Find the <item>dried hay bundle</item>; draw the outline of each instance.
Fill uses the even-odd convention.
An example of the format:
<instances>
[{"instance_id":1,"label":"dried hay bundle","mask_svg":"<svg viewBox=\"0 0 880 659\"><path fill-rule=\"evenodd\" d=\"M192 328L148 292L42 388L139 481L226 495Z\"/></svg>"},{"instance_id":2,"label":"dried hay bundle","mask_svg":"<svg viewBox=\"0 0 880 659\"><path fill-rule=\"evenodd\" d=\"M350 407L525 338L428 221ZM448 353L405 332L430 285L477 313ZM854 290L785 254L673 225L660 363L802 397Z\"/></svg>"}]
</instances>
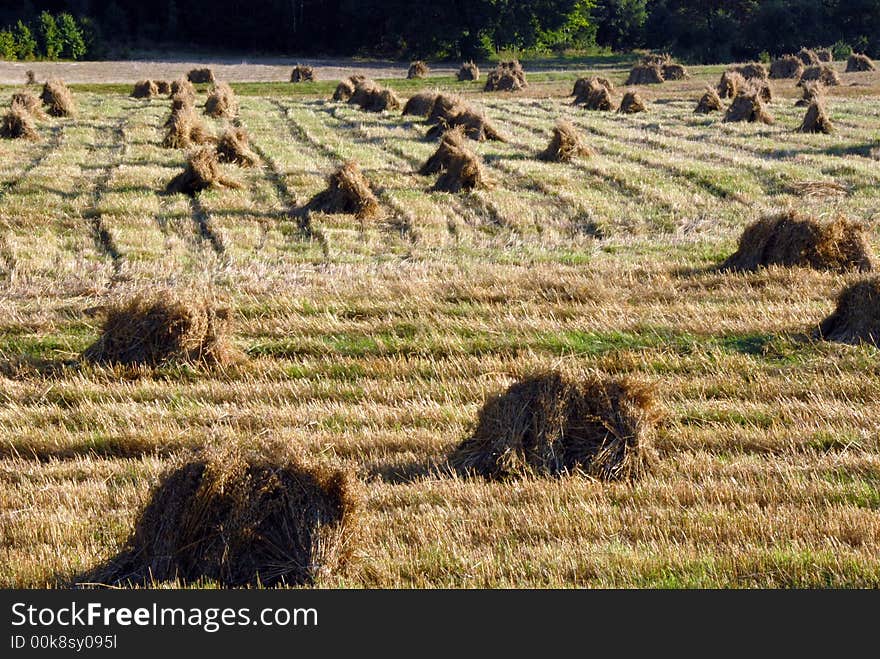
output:
<instances>
[{"instance_id":1,"label":"dried hay bundle","mask_svg":"<svg viewBox=\"0 0 880 659\"><path fill-rule=\"evenodd\" d=\"M228 127L221 135L217 143L216 149L218 160L222 162L234 164L243 167L252 167L257 163L258 159L256 155L249 147L249 137L245 129L238 127Z\"/></svg>"},{"instance_id":2,"label":"dried hay bundle","mask_svg":"<svg viewBox=\"0 0 880 659\"><path fill-rule=\"evenodd\" d=\"M867 55L858 53L852 53L847 60L846 73L857 72L870 72L876 70L874 63L872 61Z\"/></svg>"},{"instance_id":3,"label":"dried hay bundle","mask_svg":"<svg viewBox=\"0 0 880 659\"><path fill-rule=\"evenodd\" d=\"M160 80L155 81L157 88L158 93L161 95L167 95L171 94L171 85L166 81Z\"/></svg>"},{"instance_id":4,"label":"dried hay bundle","mask_svg":"<svg viewBox=\"0 0 880 659\"><path fill-rule=\"evenodd\" d=\"M827 87L832 86L838 86L842 83L839 75L834 68L826 64L806 68L803 73L798 84L802 86L808 82L813 81L817 81Z\"/></svg>"},{"instance_id":5,"label":"dried hay bundle","mask_svg":"<svg viewBox=\"0 0 880 659\"><path fill-rule=\"evenodd\" d=\"M466 145L466 138L463 128L457 127L446 132L443 136L437 150L418 171L422 175L441 174L434 186L435 190L453 193L488 186L482 166L478 158Z\"/></svg>"},{"instance_id":6,"label":"dried hay bundle","mask_svg":"<svg viewBox=\"0 0 880 659\"><path fill-rule=\"evenodd\" d=\"M190 81L184 78L181 78L171 83L170 89L172 100L179 99L187 104L192 105L195 103L196 96L196 92L194 87Z\"/></svg>"},{"instance_id":7,"label":"dried hay bundle","mask_svg":"<svg viewBox=\"0 0 880 659\"><path fill-rule=\"evenodd\" d=\"M381 112L387 110L399 110L401 106L399 99L393 91L389 89L383 88L370 79L363 79L356 84L354 92L348 100L348 104L358 105L362 110L372 112Z\"/></svg>"},{"instance_id":8,"label":"dried hay bundle","mask_svg":"<svg viewBox=\"0 0 880 659\"><path fill-rule=\"evenodd\" d=\"M478 66L473 61L469 61L462 64L457 74L457 81L478 81L480 76L480 71Z\"/></svg>"},{"instance_id":9,"label":"dried hay bundle","mask_svg":"<svg viewBox=\"0 0 880 659\"><path fill-rule=\"evenodd\" d=\"M381 216L381 208L369 182L364 176L356 162L348 161L328 177L328 187L313 197L306 206L306 210L329 213L345 213L354 214L360 219L366 219Z\"/></svg>"},{"instance_id":10,"label":"dried hay bundle","mask_svg":"<svg viewBox=\"0 0 880 659\"><path fill-rule=\"evenodd\" d=\"M618 110L618 113L631 114L643 112L647 110L647 106L643 98L634 90L630 90L625 93Z\"/></svg>"},{"instance_id":11,"label":"dried hay bundle","mask_svg":"<svg viewBox=\"0 0 880 659\"><path fill-rule=\"evenodd\" d=\"M11 99L10 109L15 110L19 110L30 115L35 119L44 119L47 115L43 110L39 98L29 91L15 92Z\"/></svg>"},{"instance_id":12,"label":"dried hay bundle","mask_svg":"<svg viewBox=\"0 0 880 659\"><path fill-rule=\"evenodd\" d=\"M482 142L488 140L505 142L506 138L492 125L484 115L469 107L459 106L454 114L445 120L441 119L439 123L428 130L426 137L430 139L436 139L450 129L458 127L462 128L466 136L473 140Z\"/></svg>"},{"instance_id":13,"label":"dried hay bundle","mask_svg":"<svg viewBox=\"0 0 880 659\"><path fill-rule=\"evenodd\" d=\"M437 92L420 92L410 97L407 101L403 108L402 115L410 115L426 117L430 114L439 95Z\"/></svg>"},{"instance_id":14,"label":"dried hay bundle","mask_svg":"<svg viewBox=\"0 0 880 659\"><path fill-rule=\"evenodd\" d=\"M419 79L428 77L429 72L429 68L426 62L419 60L411 63L407 75L407 79Z\"/></svg>"},{"instance_id":15,"label":"dried hay bundle","mask_svg":"<svg viewBox=\"0 0 880 659\"><path fill-rule=\"evenodd\" d=\"M436 124L442 121L448 121L463 108L465 107L459 99L443 94L439 94L436 98L427 118L427 123L432 124Z\"/></svg>"},{"instance_id":16,"label":"dried hay bundle","mask_svg":"<svg viewBox=\"0 0 880 659\"><path fill-rule=\"evenodd\" d=\"M477 474L491 479L536 475L558 475L571 472L580 472L604 480L633 480L648 471L656 459L652 443L657 418L651 389L628 380L602 379L581 374L574 376L552 371L528 377L512 385L502 394L489 397L482 409L473 435L458 446L450 457L450 464L460 472Z\"/></svg>"},{"instance_id":17,"label":"dried hay bundle","mask_svg":"<svg viewBox=\"0 0 880 659\"><path fill-rule=\"evenodd\" d=\"M683 65L676 63L670 63L672 62L662 65L662 76L665 81L686 80L691 78L687 70Z\"/></svg>"},{"instance_id":18,"label":"dried hay bundle","mask_svg":"<svg viewBox=\"0 0 880 659\"><path fill-rule=\"evenodd\" d=\"M205 114L215 118L234 118L238 112L238 104L234 92L230 86L224 82L216 83L207 98L205 104Z\"/></svg>"},{"instance_id":19,"label":"dried hay bundle","mask_svg":"<svg viewBox=\"0 0 880 659\"><path fill-rule=\"evenodd\" d=\"M771 103L773 96L771 87L767 81L752 80L747 82L747 87L752 93L756 93L765 103Z\"/></svg>"},{"instance_id":20,"label":"dried hay bundle","mask_svg":"<svg viewBox=\"0 0 880 659\"><path fill-rule=\"evenodd\" d=\"M820 64L819 58L816 52L803 46L795 56L806 66L814 66Z\"/></svg>"},{"instance_id":21,"label":"dried hay bundle","mask_svg":"<svg viewBox=\"0 0 880 659\"><path fill-rule=\"evenodd\" d=\"M317 76L312 66L297 64L292 70L290 78L290 82L294 83L309 82L317 81Z\"/></svg>"},{"instance_id":22,"label":"dried hay bundle","mask_svg":"<svg viewBox=\"0 0 880 659\"><path fill-rule=\"evenodd\" d=\"M831 222L822 223L812 218L803 216L796 211L790 210L777 214L764 217L747 227L740 238L737 251L722 264L722 269L743 270L749 271L773 265L788 267L798 266L821 270L844 272L853 270L870 271L874 269L874 261L864 227L840 217Z\"/></svg>"},{"instance_id":23,"label":"dried hay bundle","mask_svg":"<svg viewBox=\"0 0 880 659\"><path fill-rule=\"evenodd\" d=\"M819 62L825 63L829 63L834 61L833 52L828 48L821 48L815 50Z\"/></svg>"},{"instance_id":24,"label":"dried hay bundle","mask_svg":"<svg viewBox=\"0 0 880 659\"><path fill-rule=\"evenodd\" d=\"M575 97L574 104L586 102L587 97L592 89L598 86L601 86L607 89L609 93L614 92L614 86L612 82L606 78L602 77L594 77L588 78L584 77L576 80L572 91L571 95Z\"/></svg>"},{"instance_id":25,"label":"dried hay bundle","mask_svg":"<svg viewBox=\"0 0 880 659\"><path fill-rule=\"evenodd\" d=\"M827 115L823 100L816 99L811 102L803 121L797 132L808 133L819 133L830 134L834 132L834 128L830 119Z\"/></svg>"},{"instance_id":26,"label":"dried hay bundle","mask_svg":"<svg viewBox=\"0 0 880 659\"><path fill-rule=\"evenodd\" d=\"M824 101L824 86L819 81L814 81L812 82L808 82L802 85L802 99L798 100L795 104L796 107L802 107L809 106L814 100Z\"/></svg>"},{"instance_id":27,"label":"dried hay bundle","mask_svg":"<svg viewBox=\"0 0 880 659\"><path fill-rule=\"evenodd\" d=\"M753 90L748 89L740 91L728 109L723 120L725 122L758 122L768 124L774 124L774 118L769 114L759 93Z\"/></svg>"},{"instance_id":28,"label":"dried hay bundle","mask_svg":"<svg viewBox=\"0 0 880 659\"><path fill-rule=\"evenodd\" d=\"M839 294L834 312L820 323L816 337L826 340L852 344L865 343L880 345L880 278L872 277L855 283L847 287Z\"/></svg>"},{"instance_id":29,"label":"dried hay bundle","mask_svg":"<svg viewBox=\"0 0 880 659\"><path fill-rule=\"evenodd\" d=\"M98 363L155 366L170 362L221 364L231 362L238 355L228 340L231 323L231 311L205 298L188 298L172 290L138 293L129 299L110 306L105 313L99 338L82 355L87 361Z\"/></svg>"},{"instance_id":30,"label":"dried hay bundle","mask_svg":"<svg viewBox=\"0 0 880 659\"><path fill-rule=\"evenodd\" d=\"M367 79L363 76L359 75L355 75L339 82L332 97L334 101L340 101L345 102L349 101L352 96L355 92L357 85Z\"/></svg>"},{"instance_id":31,"label":"dried hay bundle","mask_svg":"<svg viewBox=\"0 0 880 659\"><path fill-rule=\"evenodd\" d=\"M69 89L61 79L50 79L45 83L40 97L43 103L47 106L47 110L50 115L58 117L65 117L72 116L75 112L75 106L72 95Z\"/></svg>"},{"instance_id":32,"label":"dried hay bundle","mask_svg":"<svg viewBox=\"0 0 880 659\"><path fill-rule=\"evenodd\" d=\"M735 67L734 70L747 80L752 80L767 81L769 77L768 69L761 63L755 62L745 64Z\"/></svg>"},{"instance_id":33,"label":"dried hay bundle","mask_svg":"<svg viewBox=\"0 0 880 659\"><path fill-rule=\"evenodd\" d=\"M421 175L430 175L438 173L444 169L452 153L456 150L464 149L466 137L463 128L457 127L444 132L437 149L422 166L418 172Z\"/></svg>"},{"instance_id":34,"label":"dried hay bundle","mask_svg":"<svg viewBox=\"0 0 880 659\"><path fill-rule=\"evenodd\" d=\"M33 85L37 84L36 76L34 70L26 70L26 85Z\"/></svg>"},{"instance_id":35,"label":"dried hay bundle","mask_svg":"<svg viewBox=\"0 0 880 659\"><path fill-rule=\"evenodd\" d=\"M245 453L239 449L209 449L195 461L179 462L163 475L140 514L123 550L112 560L89 575L89 582L150 586L157 581L177 581L192 585L207 579L224 587L261 586L309 586L344 565L351 557L359 504L355 481L350 473L301 462L282 447L274 447L259 454Z\"/></svg>"},{"instance_id":36,"label":"dried hay bundle","mask_svg":"<svg viewBox=\"0 0 880 659\"><path fill-rule=\"evenodd\" d=\"M158 85L153 80L145 79L135 83L131 96L134 98L145 98L150 99L159 95Z\"/></svg>"},{"instance_id":37,"label":"dried hay bundle","mask_svg":"<svg viewBox=\"0 0 880 659\"><path fill-rule=\"evenodd\" d=\"M547 148L538 155L541 160L553 162L570 162L579 157L590 157L592 153L585 143L581 135L569 121L559 120L554 128L551 140Z\"/></svg>"},{"instance_id":38,"label":"dried hay bundle","mask_svg":"<svg viewBox=\"0 0 880 659\"><path fill-rule=\"evenodd\" d=\"M696 113L703 114L707 114L714 112L722 111L724 108L721 98L715 89L708 86L703 95L700 99L694 111Z\"/></svg>"},{"instance_id":39,"label":"dried hay bundle","mask_svg":"<svg viewBox=\"0 0 880 659\"><path fill-rule=\"evenodd\" d=\"M631 71L625 83L626 86L653 84L659 84L664 82L663 71L660 65L656 64L643 64L641 65L636 65Z\"/></svg>"},{"instance_id":40,"label":"dried hay bundle","mask_svg":"<svg viewBox=\"0 0 880 659\"><path fill-rule=\"evenodd\" d=\"M8 139L24 139L34 141L39 140L39 135L34 124L33 118L30 114L19 107L13 106L3 117L0 127L0 137Z\"/></svg>"},{"instance_id":41,"label":"dried hay bundle","mask_svg":"<svg viewBox=\"0 0 880 659\"><path fill-rule=\"evenodd\" d=\"M591 80L588 87L583 95L577 96L574 100L575 104L582 103L587 110L596 111L611 111L613 108L613 101L609 90L595 80Z\"/></svg>"},{"instance_id":42,"label":"dried hay bundle","mask_svg":"<svg viewBox=\"0 0 880 659\"><path fill-rule=\"evenodd\" d=\"M723 73L719 82L718 89L718 93L722 99L727 98L734 99L740 91L746 87L746 80L739 72L732 70L728 70Z\"/></svg>"},{"instance_id":43,"label":"dried hay bundle","mask_svg":"<svg viewBox=\"0 0 880 659\"><path fill-rule=\"evenodd\" d=\"M212 84L216 81L213 72L210 68L191 69L186 75L186 79L193 84Z\"/></svg>"},{"instance_id":44,"label":"dried hay bundle","mask_svg":"<svg viewBox=\"0 0 880 659\"><path fill-rule=\"evenodd\" d=\"M518 91L528 86L526 79L524 70L518 60L501 61L496 68L488 74L484 91L488 92L493 91Z\"/></svg>"},{"instance_id":45,"label":"dried hay bundle","mask_svg":"<svg viewBox=\"0 0 880 659\"><path fill-rule=\"evenodd\" d=\"M178 109L173 110L166 121L167 131L162 143L164 148L188 148L195 144L205 144L213 139L201 119L192 106L182 106Z\"/></svg>"},{"instance_id":46,"label":"dried hay bundle","mask_svg":"<svg viewBox=\"0 0 880 659\"><path fill-rule=\"evenodd\" d=\"M190 153L184 171L173 178L166 186L166 194L180 193L193 196L210 187L227 187L237 189L242 188L241 184L224 176L219 162L217 153L213 147L203 146Z\"/></svg>"},{"instance_id":47,"label":"dried hay bundle","mask_svg":"<svg viewBox=\"0 0 880 659\"><path fill-rule=\"evenodd\" d=\"M770 79L799 79L804 70L804 65L800 58L793 55L786 55L773 61L770 67Z\"/></svg>"}]
</instances>

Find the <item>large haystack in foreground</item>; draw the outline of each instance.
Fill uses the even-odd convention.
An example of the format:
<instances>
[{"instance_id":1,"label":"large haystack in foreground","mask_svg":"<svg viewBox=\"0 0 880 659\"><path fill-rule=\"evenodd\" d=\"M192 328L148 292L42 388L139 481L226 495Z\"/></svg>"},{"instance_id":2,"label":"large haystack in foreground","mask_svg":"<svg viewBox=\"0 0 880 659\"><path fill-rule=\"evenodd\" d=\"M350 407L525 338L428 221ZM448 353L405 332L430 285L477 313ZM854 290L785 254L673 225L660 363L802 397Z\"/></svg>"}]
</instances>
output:
<instances>
[{"instance_id":1,"label":"large haystack in foreground","mask_svg":"<svg viewBox=\"0 0 880 659\"><path fill-rule=\"evenodd\" d=\"M750 271L773 265L788 267L796 266L841 272L854 271L870 271L874 269L874 258L863 226L840 217L830 222L821 222L793 211L787 211L762 218L747 227L740 238L737 251L722 264L722 269Z\"/></svg>"},{"instance_id":2,"label":"large haystack in foreground","mask_svg":"<svg viewBox=\"0 0 880 659\"><path fill-rule=\"evenodd\" d=\"M44 84L41 95L41 100L46 106L48 114L57 117L65 117L74 116L76 109L72 94L69 89L63 81L59 79L50 79Z\"/></svg>"},{"instance_id":3,"label":"large haystack in foreground","mask_svg":"<svg viewBox=\"0 0 880 659\"><path fill-rule=\"evenodd\" d=\"M482 187L489 187L480 159L467 147L467 140L463 127L457 127L445 132L436 151L418 171L422 175L440 174L434 186L434 190L453 193L471 190Z\"/></svg>"},{"instance_id":4,"label":"large haystack in foreground","mask_svg":"<svg viewBox=\"0 0 880 659\"><path fill-rule=\"evenodd\" d=\"M216 150L212 147L203 146L190 153L184 171L175 176L166 186L166 194L180 193L193 196L206 189L216 187L241 188L241 184L234 180L227 177L222 171Z\"/></svg>"},{"instance_id":5,"label":"large haystack in foreground","mask_svg":"<svg viewBox=\"0 0 880 659\"><path fill-rule=\"evenodd\" d=\"M35 119L45 119L47 116L42 108L40 99L28 90L13 93L10 104L10 109L15 110L19 110L29 115Z\"/></svg>"},{"instance_id":6,"label":"large haystack in foreground","mask_svg":"<svg viewBox=\"0 0 880 659\"><path fill-rule=\"evenodd\" d=\"M198 459L180 464L164 474L140 514L123 552L88 576L88 581L120 585L151 585L155 582L174 581L192 584L209 580L225 587L294 585L310 585L344 565L351 555L359 504L353 477L345 472L307 464L278 450L271 450L271 456L213 449Z\"/></svg>"},{"instance_id":7,"label":"large haystack in foreground","mask_svg":"<svg viewBox=\"0 0 880 659\"><path fill-rule=\"evenodd\" d=\"M168 362L221 364L229 362L237 356L228 339L231 321L229 310L203 298L188 298L170 290L139 294L111 306L106 310L99 339L85 351L83 357L90 362L142 366L157 366Z\"/></svg>"},{"instance_id":8,"label":"large haystack in foreground","mask_svg":"<svg viewBox=\"0 0 880 659\"><path fill-rule=\"evenodd\" d=\"M195 111L192 105L183 105L175 104L173 109L165 123L167 130L162 142L163 147L176 149L185 148L210 142L213 138L200 117ZM185 102L181 99L181 103Z\"/></svg>"},{"instance_id":9,"label":"large haystack in foreground","mask_svg":"<svg viewBox=\"0 0 880 659\"><path fill-rule=\"evenodd\" d=\"M845 288L838 297L835 311L821 323L818 329L817 338L845 343L869 343L880 346L880 277L875 276L855 283Z\"/></svg>"},{"instance_id":10,"label":"large haystack in foreground","mask_svg":"<svg viewBox=\"0 0 880 659\"><path fill-rule=\"evenodd\" d=\"M589 157L592 153L585 143L581 135L569 121L559 120L554 128L551 140L546 149L539 154L539 159L550 162L570 162L579 157Z\"/></svg>"},{"instance_id":11,"label":"large haystack in foreground","mask_svg":"<svg viewBox=\"0 0 880 659\"><path fill-rule=\"evenodd\" d=\"M381 215L381 208L370 183L364 176L356 162L348 161L327 178L327 188L313 197L303 209L308 212L313 211L317 212L354 214L360 219L374 218Z\"/></svg>"},{"instance_id":12,"label":"large haystack in foreground","mask_svg":"<svg viewBox=\"0 0 880 659\"><path fill-rule=\"evenodd\" d=\"M655 459L652 441L656 417L652 393L647 387L625 380L603 379L582 375L575 376L552 371L531 376L514 384L502 394L490 397L482 409L473 435L458 446L450 457L450 464L461 472L495 478L537 475L557 475L570 472L581 472L603 480L633 479L646 472Z\"/></svg>"}]
</instances>

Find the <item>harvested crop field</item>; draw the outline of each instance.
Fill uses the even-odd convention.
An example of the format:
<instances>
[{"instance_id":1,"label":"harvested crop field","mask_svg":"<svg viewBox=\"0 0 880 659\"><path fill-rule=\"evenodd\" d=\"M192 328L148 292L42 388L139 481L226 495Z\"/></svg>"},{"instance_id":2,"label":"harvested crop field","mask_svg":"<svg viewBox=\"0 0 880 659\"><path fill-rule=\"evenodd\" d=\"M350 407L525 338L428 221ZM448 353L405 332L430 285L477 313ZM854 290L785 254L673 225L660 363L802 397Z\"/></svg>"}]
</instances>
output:
<instances>
[{"instance_id":1,"label":"harvested crop field","mask_svg":"<svg viewBox=\"0 0 880 659\"><path fill-rule=\"evenodd\" d=\"M530 75L526 91L483 94L481 82L379 80L405 98L421 88L459 91L507 140L468 143L489 182L467 193L440 193L418 170L437 149L422 118L329 101L338 79L321 73L316 83L232 84L256 166L217 165L234 185L209 187L193 196L163 192L186 165L186 151L162 147L170 101L130 98L132 78L120 87L71 85L77 114L36 120L39 141L0 138L0 587L62 587L90 573L121 550L162 475L208 446L286 446L308 461L352 472L362 496L346 564L315 579L323 587L880 587L880 348L821 340L815 329L834 311L839 293L865 273L774 266L748 271L720 269L749 224L789 209L824 222L841 216L860 223L875 255L880 246L880 124L880 73L843 74L844 85L828 90L825 106L836 131L832 135L796 132L804 117L795 80L771 80L773 125L723 122L723 113L695 114L693 108L722 67L689 67L690 79L637 88L649 107L639 114L586 111L567 96L575 79L597 71ZM448 457L474 431L484 402L531 374L552 369L629 380L651 389L658 419L652 436L653 466L636 479L604 480L579 473L494 480L453 470ZM147 288L185 291L223 300L233 360L136 366L87 361L80 355L101 336L103 313ZM379 206L375 213L336 213L308 209L334 172L354 160ZM569 121L590 151L563 163L540 159L560 118ZM202 114L207 90L199 89L195 110L213 135L220 136L228 123ZM610 70L617 107L630 66ZM0 87L1 108L20 87Z\"/></svg>"}]
</instances>

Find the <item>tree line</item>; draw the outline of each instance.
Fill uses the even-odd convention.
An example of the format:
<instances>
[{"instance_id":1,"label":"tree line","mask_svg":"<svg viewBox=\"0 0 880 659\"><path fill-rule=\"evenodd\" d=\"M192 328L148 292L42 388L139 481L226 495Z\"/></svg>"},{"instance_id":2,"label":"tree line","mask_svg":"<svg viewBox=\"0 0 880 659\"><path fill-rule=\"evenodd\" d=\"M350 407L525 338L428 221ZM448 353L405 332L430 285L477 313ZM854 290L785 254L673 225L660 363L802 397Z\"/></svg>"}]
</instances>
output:
<instances>
[{"instance_id":1,"label":"tree line","mask_svg":"<svg viewBox=\"0 0 880 659\"><path fill-rule=\"evenodd\" d=\"M848 47L880 57L880 0L449 0L445 3L423 0L110 0L25 0L0 9L0 55L3 59L68 58L124 56L129 48L193 47L209 51L228 51L272 54L368 56L476 59L507 50L548 54L606 48L621 52L639 48L667 51L685 61L706 63L749 59L795 51L804 45Z\"/></svg>"}]
</instances>

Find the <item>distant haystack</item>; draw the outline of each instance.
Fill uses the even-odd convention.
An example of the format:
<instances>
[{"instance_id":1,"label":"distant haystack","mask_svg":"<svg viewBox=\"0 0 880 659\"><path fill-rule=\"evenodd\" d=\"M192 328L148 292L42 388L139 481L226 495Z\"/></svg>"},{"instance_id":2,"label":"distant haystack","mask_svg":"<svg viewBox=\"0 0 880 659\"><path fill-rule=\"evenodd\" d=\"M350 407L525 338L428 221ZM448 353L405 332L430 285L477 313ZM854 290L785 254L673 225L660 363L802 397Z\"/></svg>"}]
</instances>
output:
<instances>
[{"instance_id":1,"label":"distant haystack","mask_svg":"<svg viewBox=\"0 0 880 659\"><path fill-rule=\"evenodd\" d=\"M169 95L171 92L171 85L167 81L157 80L155 82L157 86L157 90L160 95Z\"/></svg>"},{"instance_id":2,"label":"distant haystack","mask_svg":"<svg viewBox=\"0 0 880 659\"><path fill-rule=\"evenodd\" d=\"M829 63L834 61L833 52L828 48L820 48L815 51L818 58L820 62L825 63Z\"/></svg>"},{"instance_id":3,"label":"distant haystack","mask_svg":"<svg viewBox=\"0 0 880 659\"><path fill-rule=\"evenodd\" d=\"M808 82L802 85L802 98L795 103L795 107L806 107L816 100L824 100L824 87L820 82L815 81L813 82Z\"/></svg>"},{"instance_id":4,"label":"distant haystack","mask_svg":"<svg viewBox=\"0 0 880 659\"><path fill-rule=\"evenodd\" d=\"M725 114L724 122L758 122L768 124L773 124L774 120L767 110L761 97L757 91L748 89L739 92Z\"/></svg>"},{"instance_id":5,"label":"distant haystack","mask_svg":"<svg viewBox=\"0 0 880 659\"><path fill-rule=\"evenodd\" d=\"M145 79L135 83L131 96L134 98L143 98L150 99L159 95L159 89L157 84L153 80Z\"/></svg>"},{"instance_id":6,"label":"distant haystack","mask_svg":"<svg viewBox=\"0 0 880 659\"><path fill-rule=\"evenodd\" d=\"M473 109L459 104L446 119L442 119L428 131L426 138L435 139L444 134L448 129L461 128L466 136L473 140L481 142L487 140L505 142L506 138L492 125L484 115Z\"/></svg>"},{"instance_id":7,"label":"distant haystack","mask_svg":"<svg viewBox=\"0 0 880 659\"><path fill-rule=\"evenodd\" d=\"M192 83L185 78L179 78L171 83L170 90L172 102L177 101L177 105L194 105L196 96L196 92Z\"/></svg>"},{"instance_id":8,"label":"distant haystack","mask_svg":"<svg viewBox=\"0 0 880 659\"><path fill-rule=\"evenodd\" d=\"M502 61L493 71L488 74L484 91L518 91L528 86L524 70L518 60Z\"/></svg>"},{"instance_id":9,"label":"distant haystack","mask_svg":"<svg viewBox=\"0 0 880 659\"><path fill-rule=\"evenodd\" d=\"M478 66L473 61L469 61L462 64L457 74L457 81L478 81L480 77L480 71Z\"/></svg>"},{"instance_id":10,"label":"distant haystack","mask_svg":"<svg viewBox=\"0 0 880 659\"><path fill-rule=\"evenodd\" d=\"M411 63L407 73L407 79L420 79L428 77L430 70L426 62L418 60Z\"/></svg>"},{"instance_id":11,"label":"distant haystack","mask_svg":"<svg viewBox=\"0 0 880 659\"><path fill-rule=\"evenodd\" d=\"M657 64L641 64L633 67L625 83L626 86L655 84L660 84L664 82L663 69Z\"/></svg>"},{"instance_id":12,"label":"distant haystack","mask_svg":"<svg viewBox=\"0 0 880 659\"><path fill-rule=\"evenodd\" d=\"M193 69L188 72L186 77L189 82L196 84L212 84L216 81L213 72L210 68L200 68L198 69Z\"/></svg>"},{"instance_id":13,"label":"distant haystack","mask_svg":"<svg viewBox=\"0 0 880 659\"><path fill-rule=\"evenodd\" d=\"M553 130L553 134L550 143L546 149L539 154L539 159L550 162L570 162L579 157L589 157L592 153L585 143L581 135L569 121L559 120Z\"/></svg>"},{"instance_id":14,"label":"distant haystack","mask_svg":"<svg viewBox=\"0 0 880 659\"><path fill-rule=\"evenodd\" d=\"M613 101L609 89L594 78L589 80L586 87L582 87L579 94L574 100L574 104L583 104L586 110L597 111L611 111L613 108Z\"/></svg>"},{"instance_id":15,"label":"distant haystack","mask_svg":"<svg viewBox=\"0 0 880 659\"><path fill-rule=\"evenodd\" d=\"M712 87L708 87L695 108L694 112L700 114L708 114L712 112L721 112L724 108L722 101L716 90Z\"/></svg>"},{"instance_id":16,"label":"distant haystack","mask_svg":"<svg viewBox=\"0 0 880 659\"><path fill-rule=\"evenodd\" d=\"M665 81L669 81L686 80L690 78L690 76L687 70L683 65L676 63L670 63L662 65L662 76Z\"/></svg>"},{"instance_id":17,"label":"distant haystack","mask_svg":"<svg viewBox=\"0 0 880 659\"><path fill-rule=\"evenodd\" d=\"M442 93L436 96L434 103L427 116L427 123L432 124L448 121L457 113L465 107L463 103L456 97L446 95Z\"/></svg>"},{"instance_id":18,"label":"distant haystack","mask_svg":"<svg viewBox=\"0 0 880 659\"><path fill-rule=\"evenodd\" d=\"M50 79L44 84L41 96L41 100L46 105L48 114L57 117L68 117L75 115L75 104L71 93L69 89L61 79Z\"/></svg>"},{"instance_id":19,"label":"distant haystack","mask_svg":"<svg viewBox=\"0 0 880 659\"><path fill-rule=\"evenodd\" d=\"M718 89L718 93L721 98L728 98L732 99L736 97L739 92L745 88L746 84L746 80L738 71L728 70L723 73L719 82Z\"/></svg>"},{"instance_id":20,"label":"distant haystack","mask_svg":"<svg viewBox=\"0 0 880 659\"><path fill-rule=\"evenodd\" d=\"M800 58L793 55L786 55L772 62L770 69L770 79L799 79L804 70L804 65Z\"/></svg>"},{"instance_id":21,"label":"distant haystack","mask_svg":"<svg viewBox=\"0 0 880 659\"><path fill-rule=\"evenodd\" d=\"M876 70L875 66L871 59L866 55L862 54L854 53L847 60L846 73L857 72L870 72Z\"/></svg>"},{"instance_id":22,"label":"distant haystack","mask_svg":"<svg viewBox=\"0 0 880 659\"><path fill-rule=\"evenodd\" d=\"M32 70L26 70L26 85L36 85L37 83L35 72Z\"/></svg>"},{"instance_id":23,"label":"distant haystack","mask_svg":"<svg viewBox=\"0 0 880 659\"><path fill-rule=\"evenodd\" d=\"M636 90L630 90L625 93L618 110L619 113L630 114L638 113L646 111L647 107L645 102Z\"/></svg>"},{"instance_id":24,"label":"distant haystack","mask_svg":"<svg viewBox=\"0 0 880 659\"><path fill-rule=\"evenodd\" d=\"M800 51L795 56L806 66L814 66L820 64L820 60L816 52L803 46Z\"/></svg>"},{"instance_id":25,"label":"distant haystack","mask_svg":"<svg viewBox=\"0 0 880 659\"><path fill-rule=\"evenodd\" d=\"M334 101L348 102L354 93L358 84L367 78L360 75L356 75L340 81L337 86L332 97Z\"/></svg>"},{"instance_id":26,"label":"distant haystack","mask_svg":"<svg viewBox=\"0 0 880 659\"><path fill-rule=\"evenodd\" d=\"M167 131L162 143L162 147L175 149L188 148L193 145L203 144L211 141L212 137L199 116L191 105L183 105L174 109L169 116L165 124Z\"/></svg>"},{"instance_id":27,"label":"distant haystack","mask_svg":"<svg viewBox=\"0 0 880 659\"><path fill-rule=\"evenodd\" d=\"M835 69L829 65L824 64L817 66L807 67L802 74L798 84L802 85L808 82L817 81L827 87L838 86L842 83L839 75Z\"/></svg>"},{"instance_id":28,"label":"distant haystack","mask_svg":"<svg viewBox=\"0 0 880 659\"><path fill-rule=\"evenodd\" d=\"M747 80L757 80L766 82L769 78L769 73L766 67L761 63L753 62L735 67L734 70L740 74Z\"/></svg>"},{"instance_id":29,"label":"distant haystack","mask_svg":"<svg viewBox=\"0 0 880 659\"><path fill-rule=\"evenodd\" d=\"M311 66L297 64L292 70L290 80L291 83L312 82L317 80L316 74L314 70Z\"/></svg>"},{"instance_id":30,"label":"distant haystack","mask_svg":"<svg viewBox=\"0 0 880 659\"><path fill-rule=\"evenodd\" d=\"M371 79L366 78L358 81L355 85L354 91L348 100L349 104L357 105L360 109L370 112L377 112L399 110L401 107L400 100L391 89L383 88L376 83Z\"/></svg>"},{"instance_id":31,"label":"distant haystack","mask_svg":"<svg viewBox=\"0 0 880 659\"><path fill-rule=\"evenodd\" d=\"M582 77L575 81L571 96L575 96L575 104L585 102L590 90L596 86L604 86L610 93L614 91L614 86L612 82L606 78L602 77Z\"/></svg>"}]
</instances>

